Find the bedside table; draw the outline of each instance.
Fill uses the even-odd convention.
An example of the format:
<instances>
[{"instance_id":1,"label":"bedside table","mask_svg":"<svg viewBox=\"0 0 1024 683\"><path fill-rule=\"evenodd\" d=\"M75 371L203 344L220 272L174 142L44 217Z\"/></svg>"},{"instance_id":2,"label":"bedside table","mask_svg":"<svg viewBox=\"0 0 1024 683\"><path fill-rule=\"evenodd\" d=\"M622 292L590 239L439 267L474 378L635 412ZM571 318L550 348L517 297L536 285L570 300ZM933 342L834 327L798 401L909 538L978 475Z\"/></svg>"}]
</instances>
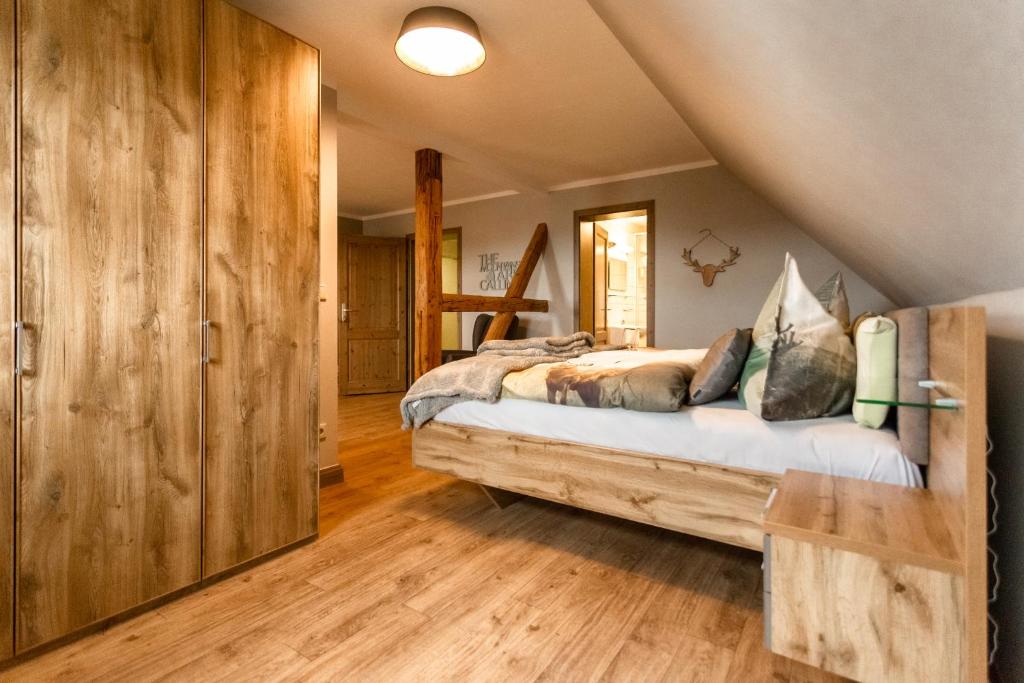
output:
<instances>
[{"instance_id":1,"label":"bedside table","mask_svg":"<svg viewBox=\"0 0 1024 683\"><path fill-rule=\"evenodd\" d=\"M959 681L965 679L964 565L932 491L790 470L786 472L765 514L765 642L771 651L847 677L863 681Z\"/></svg>"}]
</instances>

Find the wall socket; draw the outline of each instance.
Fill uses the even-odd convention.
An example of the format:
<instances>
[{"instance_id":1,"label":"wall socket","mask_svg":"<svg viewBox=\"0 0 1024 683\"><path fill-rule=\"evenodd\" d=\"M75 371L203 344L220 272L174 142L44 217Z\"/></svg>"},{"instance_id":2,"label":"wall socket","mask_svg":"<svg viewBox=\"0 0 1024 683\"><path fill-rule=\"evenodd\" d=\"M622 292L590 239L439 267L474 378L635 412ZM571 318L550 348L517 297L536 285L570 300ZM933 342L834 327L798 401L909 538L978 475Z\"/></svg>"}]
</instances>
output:
<instances>
[{"instance_id":1,"label":"wall socket","mask_svg":"<svg viewBox=\"0 0 1024 683\"><path fill-rule=\"evenodd\" d=\"M319 441L321 442L326 441L327 437L327 423L319 423Z\"/></svg>"}]
</instances>

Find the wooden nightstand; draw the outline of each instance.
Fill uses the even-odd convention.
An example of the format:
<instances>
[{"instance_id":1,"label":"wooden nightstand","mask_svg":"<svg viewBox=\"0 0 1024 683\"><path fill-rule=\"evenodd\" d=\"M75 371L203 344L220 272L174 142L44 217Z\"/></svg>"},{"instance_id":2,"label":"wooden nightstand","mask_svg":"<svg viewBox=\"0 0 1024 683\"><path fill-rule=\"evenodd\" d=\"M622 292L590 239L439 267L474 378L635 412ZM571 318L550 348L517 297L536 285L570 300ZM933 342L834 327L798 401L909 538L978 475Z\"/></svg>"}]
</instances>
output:
<instances>
[{"instance_id":1,"label":"wooden nightstand","mask_svg":"<svg viewBox=\"0 0 1024 683\"><path fill-rule=\"evenodd\" d=\"M964 566L938 503L931 491L790 470L786 472L765 516L765 643L774 652L860 681L959 681L965 679L964 601Z\"/></svg>"}]
</instances>

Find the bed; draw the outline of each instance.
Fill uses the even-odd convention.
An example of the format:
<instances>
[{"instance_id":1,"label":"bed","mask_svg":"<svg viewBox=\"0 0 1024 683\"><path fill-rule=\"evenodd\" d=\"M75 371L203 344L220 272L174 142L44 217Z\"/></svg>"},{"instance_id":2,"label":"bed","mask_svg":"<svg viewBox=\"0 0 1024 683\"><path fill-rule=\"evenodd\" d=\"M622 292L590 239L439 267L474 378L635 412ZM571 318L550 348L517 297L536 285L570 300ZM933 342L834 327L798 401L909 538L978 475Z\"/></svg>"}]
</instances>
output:
<instances>
[{"instance_id":1,"label":"bed","mask_svg":"<svg viewBox=\"0 0 1024 683\"><path fill-rule=\"evenodd\" d=\"M669 413L636 412L617 408L604 410L596 420L591 409L507 398L493 404L480 401L461 403L446 409L435 418L436 422L456 426L511 432L542 439L652 455L779 475L788 468L908 486L923 486L921 470L902 453L898 436L893 429L866 430L856 424L851 415L787 422L766 422L750 413L734 398Z\"/></svg>"},{"instance_id":2,"label":"bed","mask_svg":"<svg viewBox=\"0 0 1024 683\"><path fill-rule=\"evenodd\" d=\"M413 434L413 461L416 466L479 484L499 507L519 493L760 551L765 547L764 515L781 480L778 469L816 468L829 474L860 474L869 478L898 476L926 486L922 499L941 520L935 523L953 542L958 586L949 627L959 629L966 680L983 679L987 658L987 553L985 313L979 308L909 309L907 320L923 321L919 335L906 334L901 321L898 364L901 401L932 404L939 398L955 402L954 410L899 406L896 433L862 431L847 444L823 442L821 418L785 437L777 427L764 427L759 439L789 440L778 448L798 450L781 459L739 452L722 439L743 440L735 415L726 418L714 411L735 411L735 407L720 403L704 410L684 409L690 417L617 416L612 411L558 406L522 406L504 399L496 405L466 403L451 407ZM881 508L829 508L831 497L817 497L810 506L824 523L840 513L861 520L879 519ZM885 587L895 592L905 591L899 562L881 562ZM586 428L573 416L580 410L607 414L606 423L627 419L628 423L596 429L591 419ZM918 468L891 455L894 438L904 458L921 462ZM711 433L695 439L703 424ZM928 390L919 387L920 380L931 380ZM850 428L840 420L832 429ZM932 612L916 615L927 622ZM916 340L904 349L905 337ZM709 426L721 417L719 429ZM879 506L877 498L864 506Z\"/></svg>"},{"instance_id":3,"label":"bed","mask_svg":"<svg viewBox=\"0 0 1024 683\"><path fill-rule=\"evenodd\" d=\"M590 409L505 399L493 404L476 401L453 405L413 434L413 459L415 466L497 489L559 502L757 550L763 547L762 517L767 500L786 469L798 469L910 486L922 486L935 475L928 468L929 423L944 417L919 409L900 409L898 429L867 430L856 425L850 415L784 423L767 423L743 410L734 399L669 414ZM938 332L953 320L966 321L968 309L949 309L929 317L928 309L909 309L895 313L908 330L906 348L901 337L900 362L901 397L917 388L919 379L947 377L949 386L964 384L964 366L946 359L951 342ZM906 456L924 440L925 460ZM921 322L916 339L909 332L914 317ZM929 351L928 337L938 337Z\"/></svg>"}]
</instances>

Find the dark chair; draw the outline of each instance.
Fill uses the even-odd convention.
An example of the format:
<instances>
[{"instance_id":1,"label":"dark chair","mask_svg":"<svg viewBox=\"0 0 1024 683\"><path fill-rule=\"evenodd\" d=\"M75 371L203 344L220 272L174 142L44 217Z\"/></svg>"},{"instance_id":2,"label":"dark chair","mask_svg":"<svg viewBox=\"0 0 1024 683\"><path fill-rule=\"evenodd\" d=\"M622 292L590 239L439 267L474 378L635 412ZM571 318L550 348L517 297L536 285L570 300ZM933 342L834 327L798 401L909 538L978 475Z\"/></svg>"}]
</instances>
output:
<instances>
[{"instance_id":1,"label":"dark chair","mask_svg":"<svg viewBox=\"0 0 1024 683\"><path fill-rule=\"evenodd\" d=\"M494 317L492 314L483 313L477 316L474 323L472 338L473 346L473 350L442 350L442 364L474 356L477 350L484 340L488 328ZM504 339L509 340L514 339L518 331L519 321L518 316L514 316Z\"/></svg>"}]
</instances>

